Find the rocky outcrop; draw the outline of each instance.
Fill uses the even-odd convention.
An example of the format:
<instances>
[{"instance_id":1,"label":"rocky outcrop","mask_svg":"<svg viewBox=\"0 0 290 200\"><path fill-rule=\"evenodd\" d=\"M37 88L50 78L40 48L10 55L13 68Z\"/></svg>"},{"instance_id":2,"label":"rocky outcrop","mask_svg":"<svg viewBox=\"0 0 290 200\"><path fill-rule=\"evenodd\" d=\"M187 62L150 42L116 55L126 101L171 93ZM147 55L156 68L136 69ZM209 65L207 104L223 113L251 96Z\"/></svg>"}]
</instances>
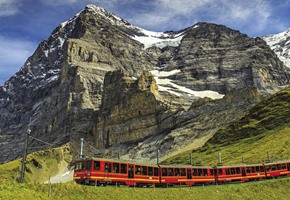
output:
<instances>
[{"instance_id":1,"label":"rocky outcrop","mask_svg":"<svg viewBox=\"0 0 290 200\"><path fill-rule=\"evenodd\" d=\"M289 71L262 39L250 38L239 32L220 25L205 23L200 23L178 32L154 33L136 27L99 7L89 5L74 17L57 27L49 38L41 43L34 53L17 73L0 88L0 163L18 158L21 154L26 131L31 128L31 135L56 146L71 142L73 154L77 156L79 139L83 137L88 145L97 148L105 148L104 152L108 155L120 152L125 158L155 158L156 148L160 148L160 155L165 156L183 148L192 148L202 144L222 126L241 116L245 110L257 102L261 98L269 95L289 84ZM29 142L30 152L51 147L30 138Z\"/></svg>"},{"instance_id":2,"label":"rocky outcrop","mask_svg":"<svg viewBox=\"0 0 290 200\"><path fill-rule=\"evenodd\" d=\"M167 107L162 101L158 100L158 88L154 78L150 73L145 71L138 80L126 76L119 71L116 71L111 73L107 73L105 77L104 87L105 93L103 93L102 104L99 113L100 113L96 124L96 145L99 147L105 147L107 148L115 144L132 141L147 137L157 133L163 128L161 118L162 113L166 111ZM169 124L166 126L174 126L173 124Z\"/></svg>"}]
</instances>

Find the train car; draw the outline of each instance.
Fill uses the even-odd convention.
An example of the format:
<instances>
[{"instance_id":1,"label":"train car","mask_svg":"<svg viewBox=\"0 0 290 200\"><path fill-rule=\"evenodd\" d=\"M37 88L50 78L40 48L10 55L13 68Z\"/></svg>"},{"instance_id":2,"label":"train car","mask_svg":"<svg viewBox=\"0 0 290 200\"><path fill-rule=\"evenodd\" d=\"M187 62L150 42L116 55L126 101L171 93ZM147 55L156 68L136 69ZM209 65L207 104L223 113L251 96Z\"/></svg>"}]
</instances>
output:
<instances>
[{"instance_id":1,"label":"train car","mask_svg":"<svg viewBox=\"0 0 290 200\"><path fill-rule=\"evenodd\" d=\"M128 166L129 170L131 167L131 172L130 174L130 169L128 175L129 180L125 183L128 185L134 186L132 185L141 186L159 185L161 184L160 175L159 177L160 171L159 166L155 165L141 164L135 163L137 164L129 164Z\"/></svg>"},{"instance_id":2,"label":"train car","mask_svg":"<svg viewBox=\"0 0 290 200\"><path fill-rule=\"evenodd\" d=\"M88 160L79 160L75 162L74 176L74 180L78 183L85 184L97 185L118 184L122 184L132 186L138 185L139 186L156 184L160 184L159 173L159 167L156 165L140 164L134 163L130 163L126 161L115 160L103 159L92 159Z\"/></svg>"},{"instance_id":3,"label":"train car","mask_svg":"<svg viewBox=\"0 0 290 200\"><path fill-rule=\"evenodd\" d=\"M212 167L193 167L190 165L160 165L160 181L162 186L184 185L188 185L207 184L211 184L215 183L215 179L214 172Z\"/></svg>"},{"instance_id":4,"label":"train car","mask_svg":"<svg viewBox=\"0 0 290 200\"><path fill-rule=\"evenodd\" d=\"M193 182L191 174L191 166L187 166L183 165L182 166L174 165L159 165L160 183L161 186L165 186L182 185L189 185L193 184Z\"/></svg>"},{"instance_id":5,"label":"train car","mask_svg":"<svg viewBox=\"0 0 290 200\"><path fill-rule=\"evenodd\" d=\"M264 165L263 164L251 165L247 165L241 164L243 165L231 166L219 166L215 168L216 180L217 183L221 183L238 181L242 181L242 182L254 180L259 179L266 178L266 174Z\"/></svg>"},{"instance_id":6,"label":"train car","mask_svg":"<svg viewBox=\"0 0 290 200\"><path fill-rule=\"evenodd\" d=\"M267 178L271 178L281 176L290 176L290 161L282 161L280 162L270 163L266 163L265 165Z\"/></svg>"},{"instance_id":7,"label":"train car","mask_svg":"<svg viewBox=\"0 0 290 200\"><path fill-rule=\"evenodd\" d=\"M216 177L215 172L213 167L205 167L195 166L193 167L192 168L192 179L195 185L196 184L214 184L216 181Z\"/></svg>"}]
</instances>

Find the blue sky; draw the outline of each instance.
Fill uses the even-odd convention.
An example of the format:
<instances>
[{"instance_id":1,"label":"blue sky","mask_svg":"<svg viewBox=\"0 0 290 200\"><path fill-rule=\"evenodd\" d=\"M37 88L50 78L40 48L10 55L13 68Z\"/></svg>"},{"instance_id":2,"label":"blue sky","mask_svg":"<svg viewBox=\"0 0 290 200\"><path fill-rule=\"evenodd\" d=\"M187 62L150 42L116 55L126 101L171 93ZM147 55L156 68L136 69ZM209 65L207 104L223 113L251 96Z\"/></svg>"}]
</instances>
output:
<instances>
[{"instance_id":1,"label":"blue sky","mask_svg":"<svg viewBox=\"0 0 290 200\"><path fill-rule=\"evenodd\" d=\"M33 54L38 44L43 40L49 37L50 33L62 22L66 21L84 8L88 4L94 4L100 6L135 25L151 31L156 31L179 30L193 25L198 22L211 22L225 25L253 37L277 33L284 31L290 27L290 0L142 0L39 0L0 0L0 86L19 70L29 56Z\"/></svg>"}]
</instances>

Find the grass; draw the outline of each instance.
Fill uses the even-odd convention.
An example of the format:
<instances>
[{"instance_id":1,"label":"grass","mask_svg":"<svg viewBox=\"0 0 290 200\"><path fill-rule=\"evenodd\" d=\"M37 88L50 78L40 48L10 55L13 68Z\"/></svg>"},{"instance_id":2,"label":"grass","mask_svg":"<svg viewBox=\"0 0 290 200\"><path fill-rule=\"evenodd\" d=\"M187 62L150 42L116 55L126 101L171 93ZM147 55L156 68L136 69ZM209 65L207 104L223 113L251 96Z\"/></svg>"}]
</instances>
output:
<instances>
[{"instance_id":1,"label":"grass","mask_svg":"<svg viewBox=\"0 0 290 200\"><path fill-rule=\"evenodd\" d=\"M66 144L65 146L57 148L35 152L27 156L27 160L25 178L25 182L29 183L37 182L41 183L49 179L49 177L54 175L58 173L60 169L63 165L63 163L69 163L71 159L69 153L69 148ZM22 159L19 159L0 165L0 182L11 182L16 181L20 178L21 164Z\"/></svg>"},{"instance_id":2,"label":"grass","mask_svg":"<svg viewBox=\"0 0 290 200\"><path fill-rule=\"evenodd\" d=\"M280 160L290 159L290 136L289 138L290 128L288 127L276 131L254 137L242 139L239 142L224 146L225 145L219 144L211 144L209 143L204 147L193 152L192 156L193 160L193 164L198 165L216 165L217 163L218 154L220 151L224 165L241 163L242 159L248 164L264 162L267 158L267 151L271 152L270 153L271 160L275 161ZM188 151L166 160L166 163L190 163L190 151Z\"/></svg>"},{"instance_id":3,"label":"grass","mask_svg":"<svg viewBox=\"0 0 290 200\"><path fill-rule=\"evenodd\" d=\"M239 184L221 185L190 187L160 188L140 188L118 187L99 187L78 185L74 183L48 185L42 184L30 184L8 183L0 183L0 199L23 199L21 200L30 199L52 199L71 200L76 199L80 200L85 199L99 199L106 200L117 199L115 200L130 199L140 200L147 199L154 199L158 200L167 199L188 199L203 200L238 199L265 200L277 199L284 200L289 199L290 191L289 192L290 182L290 178L284 178L282 179L275 179L271 180Z\"/></svg>"},{"instance_id":4,"label":"grass","mask_svg":"<svg viewBox=\"0 0 290 200\"><path fill-rule=\"evenodd\" d=\"M223 165L241 163L243 159L247 164L264 162L267 158L267 151L270 152L271 161L290 159L290 88L287 88L261 102L248 111L241 119L220 130L202 147L193 152L193 164L198 165L216 165L219 151L222 156ZM190 150L171 157L164 161L164 163L189 163L191 150Z\"/></svg>"}]
</instances>

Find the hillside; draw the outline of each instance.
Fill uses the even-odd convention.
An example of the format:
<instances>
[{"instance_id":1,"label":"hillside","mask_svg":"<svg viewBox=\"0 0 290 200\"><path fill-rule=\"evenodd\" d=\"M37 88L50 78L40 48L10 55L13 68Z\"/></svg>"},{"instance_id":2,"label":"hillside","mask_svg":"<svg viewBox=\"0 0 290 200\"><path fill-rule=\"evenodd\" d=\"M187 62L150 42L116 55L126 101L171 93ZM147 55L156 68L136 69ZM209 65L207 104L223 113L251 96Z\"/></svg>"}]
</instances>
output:
<instances>
[{"instance_id":1,"label":"hillside","mask_svg":"<svg viewBox=\"0 0 290 200\"><path fill-rule=\"evenodd\" d=\"M26 163L26 170L25 174L24 179L26 183L42 183L47 180L48 180L55 175L65 168L69 168L70 166L71 158L68 144L63 146L58 148L54 148L47 150L38 151L28 155ZM18 159L13 161L0 165L0 183L5 183L18 181L20 177L22 159Z\"/></svg>"},{"instance_id":2,"label":"hillside","mask_svg":"<svg viewBox=\"0 0 290 200\"><path fill-rule=\"evenodd\" d=\"M215 165L217 162L218 151L222 156L223 163L228 164L241 163L242 157L246 163L253 163L264 162L267 158L267 151L269 151L272 160L277 160L290 159L290 99L290 89L289 87L264 100L249 110L243 117L226 127L221 129L202 147L196 150L193 150L193 156L194 164L211 165ZM169 158L164 162L176 163L188 163L190 151L187 151Z\"/></svg>"}]
</instances>

